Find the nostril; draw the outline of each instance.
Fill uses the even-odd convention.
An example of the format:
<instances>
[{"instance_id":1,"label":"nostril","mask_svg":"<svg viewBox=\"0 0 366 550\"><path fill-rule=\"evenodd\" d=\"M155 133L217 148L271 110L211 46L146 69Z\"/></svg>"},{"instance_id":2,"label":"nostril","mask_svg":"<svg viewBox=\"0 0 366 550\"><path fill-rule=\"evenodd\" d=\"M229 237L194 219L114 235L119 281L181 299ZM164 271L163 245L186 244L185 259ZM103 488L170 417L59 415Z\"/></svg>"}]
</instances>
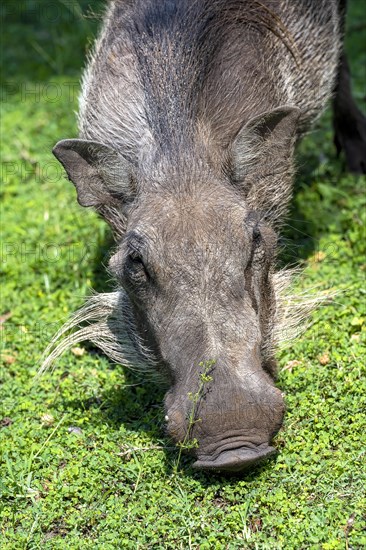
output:
<instances>
[{"instance_id":1,"label":"nostril","mask_svg":"<svg viewBox=\"0 0 366 550\"><path fill-rule=\"evenodd\" d=\"M185 416L182 411L176 408L171 408L165 416L166 426L166 430L170 437L176 442L181 442L185 440L186 434L186 421Z\"/></svg>"},{"instance_id":2,"label":"nostril","mask_svg":"<svg viewBox=\"0 0 366 550\"><path fill-rule=\"evenodd\" d=\"M276 453L276 449L266 444L262 444L254 448L242 447L236 449L226 450L222 452L214 459L205 458L197 460L193 465L195 469L225 471L234 472L246 470Z\"/></svg>"}]
</instances>

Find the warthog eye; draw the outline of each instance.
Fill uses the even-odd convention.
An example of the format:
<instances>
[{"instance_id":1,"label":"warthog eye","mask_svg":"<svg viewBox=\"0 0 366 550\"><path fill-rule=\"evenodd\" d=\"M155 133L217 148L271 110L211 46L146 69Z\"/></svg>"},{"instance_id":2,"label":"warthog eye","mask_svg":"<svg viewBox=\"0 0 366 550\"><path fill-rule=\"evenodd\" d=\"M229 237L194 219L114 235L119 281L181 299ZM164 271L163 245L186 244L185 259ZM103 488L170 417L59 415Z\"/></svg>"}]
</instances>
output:
<instances>
[{"instance_id":1,"label":"warthog eye","mask_svg":"<svg viewBox=\"0 0 366 550\"><path fill-rule=\"evenodd\" d=\"M133 264L137 266L142 265L143 267L143 261L141 256L138 251L134 250L133 251L129 253L128 258L129 261Z\"/></svg>"},{"instance_id":2,"label":"warthog eye","mask_svg":"<svg viewBox=\"0 0 366 550\"><path fill-rule=\"evenodd\" d=\"M253 229L253 239L254 245L258 245L261 238L261 233L258 224L256 224Z\"/></svg>"},{"instance_id":3,"label":"warthog eye","mask_svg":"<svg viewBox=\"0 0 366 550\"><path fill-rule=\"evenodd\" d=\"M249 262L250 265L256 265L258 268L271 261L275 254L276 246L276 236L274 232L271 228L261 221L258 213L254 211L250 211L246 219L246 225L251 235L251 252Z\"/></svg>"},{"instance_id":4,"label":"warthog eye","mask_svg":"<svg viewBox=\"0 0 366 550\"><path fill-rule=\"evenodd\" d=\"M127 257L124 270L126 278L140 284L146 282L150 277L148 270L141 255L138 251L133 249L129 253Z\"/></svg>"}]
</instances>

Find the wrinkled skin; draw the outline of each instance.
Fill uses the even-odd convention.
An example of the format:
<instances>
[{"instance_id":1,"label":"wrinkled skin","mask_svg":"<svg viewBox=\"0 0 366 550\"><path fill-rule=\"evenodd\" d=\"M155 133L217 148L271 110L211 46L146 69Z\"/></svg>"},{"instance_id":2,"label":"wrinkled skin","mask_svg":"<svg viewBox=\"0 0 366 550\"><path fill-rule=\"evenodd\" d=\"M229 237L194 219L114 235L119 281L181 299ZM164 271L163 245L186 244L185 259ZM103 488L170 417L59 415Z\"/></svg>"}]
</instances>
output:
<instances>
[{"instance_id":1,"label":"wrinkled skin","mask_svg":"<svg viewBox=\"0 0 366 550\"><path fill-rule=\"evenodd\" d=\"M261 349L274 304L269 274L275 247L275 235L270 228L260 224L253 213L249 212L233 191L228 190L223 197L220 185L213 187L212 182L207 192L203 188L176 196L147 194L129 217L126 235L110 263L110 269L128 292L141 335L148 335L147 345L154 350L170 375L172 385L165 400L169 434L177 441L183 442L186 438L193 404L188 395L197 393L200 383L200 362L214 361L210 374L213 379L204 385L201 398L195 412L195 422L188 436L199 441L197 466L208 468L237 469L271 453L270 441L281 425L284 407L282 395L266 372Z\"/></svg>"}]
</instances>

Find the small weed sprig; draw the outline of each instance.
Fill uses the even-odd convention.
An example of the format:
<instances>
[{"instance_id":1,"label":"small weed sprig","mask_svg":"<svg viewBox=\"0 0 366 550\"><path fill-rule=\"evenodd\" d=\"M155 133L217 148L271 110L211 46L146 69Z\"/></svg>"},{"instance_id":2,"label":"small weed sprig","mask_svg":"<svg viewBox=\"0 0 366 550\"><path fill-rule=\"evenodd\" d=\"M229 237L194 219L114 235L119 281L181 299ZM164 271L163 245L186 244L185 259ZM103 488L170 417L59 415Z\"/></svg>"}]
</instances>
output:
<instances>
[{"instance_id":1,"label":"small weed sprig","mask_svg":"<svg viewBox=\"0 0 366 550\"><path fill-rule=\"evenodd\" d=\"M211 374L215 364L215 360L201 361L198 366L203 369L199 376L199 386L196 393L188 392L188 399L192 402L192 406L189 415L187 419L188 427L183 441L177 443L179 450L178 456L174 466L174 472L177 473L181 457L183 450L190 450L198 447L198 442L196 438L191 438L192 431L195 424L201 421L201 419L196 417L198 410L200 400L205 396L204 391L207 384L213 380Z\"/></svg>"}]
</instances>

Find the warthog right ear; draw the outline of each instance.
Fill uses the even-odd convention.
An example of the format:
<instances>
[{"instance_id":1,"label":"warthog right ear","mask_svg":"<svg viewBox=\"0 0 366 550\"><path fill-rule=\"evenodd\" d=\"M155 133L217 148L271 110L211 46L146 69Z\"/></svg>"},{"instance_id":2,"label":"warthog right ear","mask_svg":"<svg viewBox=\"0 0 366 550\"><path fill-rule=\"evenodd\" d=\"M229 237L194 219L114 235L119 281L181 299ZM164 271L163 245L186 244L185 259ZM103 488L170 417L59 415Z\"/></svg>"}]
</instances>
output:
<instances>
[{"instance_id":1,"label":"warthog right ear","mask_svg":"<svg viewBox=\"0 0 366 550\"><path fill-rule=\"evenodd\" d=\"M296 142L300 109L292 106L282 106L273 110L254 117L242 127L233 141L231 148L233 175L234 184L244 193L249 207L256 211L260 211L269 222L276 223L284 213L291 194L293 169L293 159L294 147Z\"/></svg>"},{"instance_id":2,"label":"warthog right ear","mask_svg":"<svg viewBox=\"0 0 366 550\"><path fill-rule=\"evenodd\" d=\"M87 207L94 207L110 223L117 233L123 232L124 225L122 211L125 204L133 200L132 175L132 165L121 155L109 147L93 141L74 139L67 139L58 142L53 149L53 153L63 166L69 178L74 184L77 191L77 199L80 205Z\"/></svg>"}]
</instances>

